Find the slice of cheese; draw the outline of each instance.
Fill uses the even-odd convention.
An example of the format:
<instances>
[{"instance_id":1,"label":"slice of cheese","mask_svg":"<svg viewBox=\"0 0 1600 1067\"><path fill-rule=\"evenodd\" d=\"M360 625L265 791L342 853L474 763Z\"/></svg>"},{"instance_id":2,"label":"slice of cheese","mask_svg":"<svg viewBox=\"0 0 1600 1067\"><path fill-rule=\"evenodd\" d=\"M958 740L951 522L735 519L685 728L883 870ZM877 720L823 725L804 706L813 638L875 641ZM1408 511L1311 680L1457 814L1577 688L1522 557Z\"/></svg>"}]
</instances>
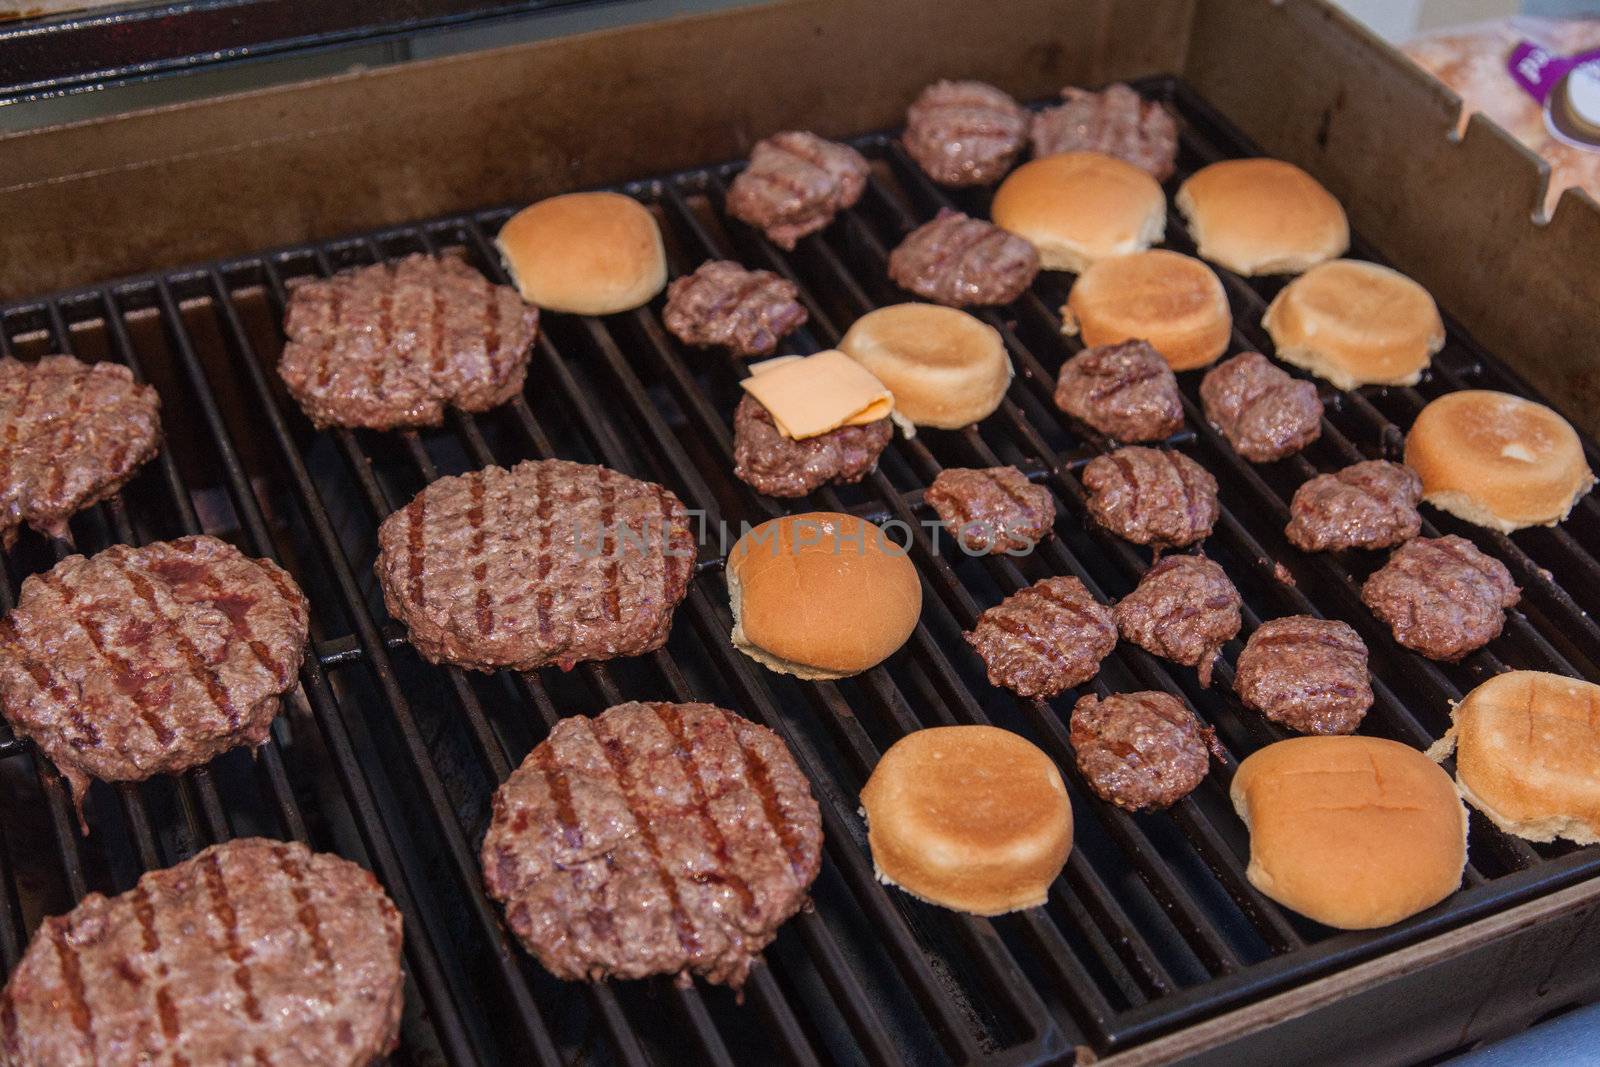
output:
<instances>
[{"instance_id":1,"label":"slice of cheese","mask_svg":"<svg viewBox=\"0 0 1600 1067\"><path fill-rule=\"evenodd\" d=\"M806 357L786 356L750 365L751 375L740 382L744 389L768 410L783 435L798 440L817 436L846 425L861 425L883 419L893 410L893 395L869 370L840 351L826 350Z\"/></svg>"}]
</instances>

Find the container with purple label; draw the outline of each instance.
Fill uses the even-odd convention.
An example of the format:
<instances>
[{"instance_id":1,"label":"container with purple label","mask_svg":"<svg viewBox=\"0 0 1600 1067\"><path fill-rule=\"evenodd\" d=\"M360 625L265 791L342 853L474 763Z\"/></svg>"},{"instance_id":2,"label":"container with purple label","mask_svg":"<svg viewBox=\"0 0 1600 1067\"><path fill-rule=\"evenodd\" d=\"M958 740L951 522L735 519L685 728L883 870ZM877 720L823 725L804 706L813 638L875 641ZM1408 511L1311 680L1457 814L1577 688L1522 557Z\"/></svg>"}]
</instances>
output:
<instances>
[{"instance_id":1,"label":"container with purple label","mask_svg":"<svg viewBox=\"0 0 1600 1067\"><path fill-rule=\"evenodd\" d=\"M1542 104L1546 125L1552 137L1576 147L1600 152L1600 49L1560 57L1533 42L1523 41L1512 51L1507 64L1510 76L1527 92Z\"/></svg>"}]
</instances>

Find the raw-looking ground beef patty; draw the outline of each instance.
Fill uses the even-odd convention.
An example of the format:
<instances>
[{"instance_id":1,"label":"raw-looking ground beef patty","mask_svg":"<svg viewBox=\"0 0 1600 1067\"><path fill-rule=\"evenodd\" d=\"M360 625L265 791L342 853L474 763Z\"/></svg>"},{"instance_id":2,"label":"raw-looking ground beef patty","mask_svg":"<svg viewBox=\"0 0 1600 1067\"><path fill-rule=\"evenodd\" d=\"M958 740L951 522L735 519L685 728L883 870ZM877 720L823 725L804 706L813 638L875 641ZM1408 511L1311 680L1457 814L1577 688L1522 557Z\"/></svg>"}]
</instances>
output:
<instances>
[{"instance_id":1,"label":"raw-looking ground beef patty","mask_svg":"<svg viewBox=\"0 0 1600 1067\"><path fill-rule=\"evenodd\" d=\"M1319 475L1302 484L1296 491L1290 505L1291 518L1285 530L1288 541L1306 552L1335 551L1353 548L1375 549L1396 546L1418 535L1422 525L1417 506L1422 496L1422 481L1416 473L1402 464L1384 460L1361 461L1334 473Z\"/></svg>"},{"instance_id":2,"label":"raw-looking ground beef patty","mask_svg":"<svg viewBox=\"0 0 1600 1067\"><path fill-rule=\"evenodd\" d=\"M1190 458L1176 451L1130 446L1095 458L1083 469L1083 483L1090 491L1088 509L1100 526L1129 541L1161 548L1185 546L1207 537L1219 515L1216 481L1211 474Z\"/></svg>"},{"instance_id":3,"label":"raw-looking ground beef patty","mask_svg":"<svg viewBox=\"0 0 1600 1067\"><path fill-rule=\"evenodd\" d=\"M1438 538L1413 538L1394 552L1385 566L1369 577L1362 590L1362 601L1392 629L1397 642L1435 660L1457 661L1497 637L1504 627L1505 611L1518 603L1521 593L1504 564L1478 550L1471 542L1454 534Z\"/></svg>"},{"instance_id":4,"label":"raw-looking ground beef patty","mask_svg":"<svg viewBox=\"0 0 1600 1067\"><path fill-rule=\"evenodd\" d=\"M938 184L955 187L990 184L1003 176L1021 151L1028 129L1028 114L1007 94L986 83L975 81L940 81L925 88L907 111L907 124L902 139L908 154Z\"/></svg>"},{"instance_id":5,"label":"raw-looking ground beef patty","mask_svg":"<svg viewBox=\"0 0 1600 1067\"><path fill-rule=\"evenodd\" d=\"M903 288L930 300L951 306L1009 304L1026 291L1040 269L1037 251L1028 241L980 219L975 219L943 207L935 219L913 230L890 254L888 269L891 279Z\"/></svg>"},{"instance_id":6,"label":"raw-looking ground beef patty","mask_svg":"<svg viewBox=\"0 0 1600 1067\"><path fill-rule=\"evenodd\" d=\"M509 287L495 285L456 257L413 254L398 261L347 270L332 277L292 281L285 323L287 342L277 369L289 391L315 425L382 429L441 425L447 406L476 413L500 405L521 390L537 329L538 312Z\"/></svg>"},{"instance_id":7,"label":"raw-looking ground beef patty","mask_svg":"<svg viewBox=\"0 0 1600 1067\"><path fill-rule=\"evenodd\" d=\"M138 780L198 765L235 746L263 744L283 693L294 686L308 633L308 602L291 577L270 560L249 558L227 543L208 536L192 536L135 548L118 544L92 557L70 556L24 582L16 609L0 622L0 703L10 724L52 759L80 803L90 777L111 781Z\"/></svg>"},{"instance_id":8,"label":"raw-looking ground beef patty","mask_svg":"<svg viewBox=\"0 0 1600 1067\"><path fill-rule=\"evenodd\" d=\"M1234 689L1245 705L1299 732L1317 734L1347 734L1355 731L1372 702L1367 649L1358 634L1344 622L1293 615L1265 622L1251 635L1237 662Z\"/></svg>"},{"instance_id":9,"label":"raw-looking ground beef patty","mask_svg":"<svg viewBox=\"0 0 1600 1067\"><path fill-rule=\"evenodd\" d=\"M1044 579L1015 593L980 615L973 630L963 635L986 664L989 682L1030 698L1050 698L1093 677L1116 644L1116 630L1111 609L1095 600L1081 581L1073 577L1056 576Z\"/></svg>"},{"instance_id":10,"label":"raw-looking ground beef patty","mask_svg":"<svg viewBox=\"0 0 1600 1067\"><path fill-rule=\"evenodd\" d=\"M1240 631L1242 598L1219 564L1200 556L1175 555L1162 558L1143 575L1134 591L1117 603L1114 611L1121 637L1152 653L1184 665L1197 668L1201 686L1209 686L1214 662L1221 647Z\"/></svg>"},{"instance_id":11,"label":"raw-looking ground beef patty","mask_svg":"<svg viewBox=\"0 0 1600 1067\"><path fill-rule=\"evenodd\" d=\"M1122 159L1150 173L1158 181L1163 181L1173 173L1178 141L1176 121L1161 104L1145 100L1126 84L1116 83L1099 93L1071 87L1062 90L1063 104L1034 114L1030 134L1034 156L1043 156L1072 151L1092 151Z\"/></svg>"},{"instance_id":12,"label":"raw-looking ground beef patty","mask_svg":"<svg viewBox=\"0 0 1600 1067\"><path fill-rule=\"evenodd\" d=\"M247 837L207 848L189 860L142 876L133 890L111 898L91 892L69 914L45 919L0 997L0 1062L16 1067L130 1067L147 1064L191 1065L254 1064L275 1067L364 1067L394 1051L403 1007L402 918L372 875L351 862L292 843Z\"/></svg>"},{"instance_id":13,"label":"raw-looking ground beef patty","mask_svg":"<svg viewBox=\"0 0 1600 1067\"><path fill-rule=\"evenodd\" d=\"M762 494L784 498L800 497L826 484L854 484L872 470L893 435L893 423L887 418L857 426L843 426L818 436L797 440L783 435L765 406L748 394L743 397L735 411L734 432L735 475Z\"/></svg>"},{"instance_id":14,"label":"raw-looking ground beef patty","mask_svg":"<svg viewBox=\"0 0 1600 1067\"><path fill-rule=\"evenodd\" d=\"M674 974L686 985L692 973L737 989L780 925L802 907L820 866L822 835L819 810L787 747L773 732L712 705L632 702L610 708L593 719L579 716L563 719L497 791L481 859L489 894L505 905L507 922L525 946L556 976L570 980Z\"/></svg>"},{"instance_id":15,"label":"raw-looking ground beef patty","mask_svg":"<svg viewBox=\"0 0 1600 1067\"><path fill-rule=\"evenodd\" d=\"M1126 810L1135 811L1165 808L1193 791L1208 773L1210 752L1216 745L1213 729L1204 725L1179 699L1162 692L1137 692L1100 698L1092 694L1080 698L1072 711L1069 735L1079 770L1098 796Z\"/></svg>"},{"instance_id":16,"label":"raw-looking ground beef patty","mask_svg":"<svg viewBox=\"0 0 1600 1067\"><path fill-rule=\"evenodd\" d=\"M710 260L700 266L692 273L674 280L668 288L663 318L666 328L684 343L699 347L722 346L743 357L772 354L783 337L807 321L808 311L799 301L799 287L772 271L744 269L739 263L725 260Z\"/></svg>"},{"instance_id":17,"label":"raw-looking ground beef patty","mask_svg":"<svg viewBox=\"0 0 1600 1067\"><path fill-rule=\"evenodd\" d=\"M1054 399L1058 409L1120 442L1139 442L1163 439L1183 428L1183 407L1176 378L1167 361L1146 341L1134 340L1087 349L1065 361L1059 374Z\"/></svg>"},{"instance_id":18,"label":"raw-looking ground beef patty","mask_svg":"<svg viewBox=\"0 0 1600 1067\"><path fill-rule=\"evenodd\" d=\"M1055 517L1054 501L1048 488L1031 484L1021 471L1009 466L979 469L950 468L940 472L924 494L924 500L932 507L962 550L974 553L1025 553L1051 533Z\"/></svg>"},{"instance_id":19,"label":"raw-looking ground beef patty","mask_svg":"<svg viewBox=\"0 0 1600 1067\"><path fill-rule=\"evenodd\" d=\"M754 145L748 166L735 177L727 192L726 209L731 216L764 231L768 239L783 249L792 250L800 238L826 227L838 212L855 204L864 190L869 170L867 161L853 149L806 132L788 131L768 137Z\"/></svg>"},{"instance_id":20,"label":"raw-looking ground beef patty","mask_svg":"<svg viewBox=\"0 0 1600 1067\"><path fill-rule=\"evenodd\" d=\"M1225 361L1206 374L1199 390L1208 421L1223 434L1237 452L1254 463L1270 462L1298 452L1321 435L1322 407L1314 383L1292 377L1259 353L1246 352Z\"/></svg>"},{"instance_id":21,"label":"raw-looking ground beef patty","mask_svg":"<svg viewBox=\"0 0 1600 1067\"><path fill-rule=\"evenodd\" d=\"M137 384L127 367L110 363L86 364L66 355L49 355L30 365L8 357L0 359L0 543L9 550L24 523L48 537L68 538L67 520L75 513L115 493L158 451L162 436L159 416L160 402L154 387Z\"/></svg>"},{"instance_id":22,"label":"raw-looking ground beef patty","mask_svg":"<svg viewBox=\"0 0 1600 1067\"><path fill-rule=\"evenodd\" d=\"M666 643L674 610L685 594L696 560L695 540L684 504L666 488L603 467L558 460L525 461L510 469L495 467L435 481L380 525L377 569L389 613L407 625L411 642L430 662L446 662L485 672L501 668L526 671L554 663L566 669L578 662L644 654Z\"/></svg>"}]
</instances>

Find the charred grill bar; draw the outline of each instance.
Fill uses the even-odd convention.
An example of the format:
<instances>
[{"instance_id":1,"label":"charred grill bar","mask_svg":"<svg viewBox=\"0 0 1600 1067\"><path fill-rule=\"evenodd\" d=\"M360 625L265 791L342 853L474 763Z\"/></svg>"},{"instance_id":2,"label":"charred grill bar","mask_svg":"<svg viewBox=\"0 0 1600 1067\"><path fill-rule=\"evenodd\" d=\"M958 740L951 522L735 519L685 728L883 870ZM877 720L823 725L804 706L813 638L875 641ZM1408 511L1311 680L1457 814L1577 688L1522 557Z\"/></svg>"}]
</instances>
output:
<instances>
[{"instance_id":1,"label":"charred grill bar","mask_svg":"<svg viewBox=\"0 0 1600 1067\"><path fill-rule=\"evenodd\" d=\"M312 431L275 378L287 280L422 251L452 251L504 282L489 239L511 211L493 210L123 281L0 309L0 351L30 359L54 350L122 362L161 388L168 447L119 494L71 524L80 551L209 531L286 565L312 598L312 654L260 759L236 752L180 777L92 792L89 837L78 832L63 784L21 741L0 736L0 773L18 817L0 830L0 957L10 971L40 918L234 835L262 832L356 855L377 872L405 916L410 1008L399 1062L498 1062L733 1063L776 1052L791 1063L1024 1063L1071 1055L1074 1044L1107 1054L1599 873L1600 849L1526 844L1473 815L1467 885L1441 906L1392 930L1335 934L1279 909L1245 880L1246 839L1225 795L1237 759L1285 733L1237 704L1229 689L1240 640L1228 644L1211 688L1124 641L1105 663L1094 692L1160 689L1198 708L1229 754L1195 793L1164 814L1134 817L1096 799L1076 776L1063 719L1069 701L1016 701L992 689L958 636L984 608L1048 573L1077 575L1104 601L1127 594L1149 563L1149 552L1088 530L1079 470L1104 444L1084 436L1053 408L1054 371L1079 345L1058 335L1064 279L1046 274L1015 304L980 314L1003 335L1019 374L999 412L976 428L895 441L862 484L813 493L816 505L907 524L927 596L922 621L905 650L883 667L838 683L805 684L764 672L732 648L717 544L708 544L667 648L643 657L518 677L424 665L384 615L371 571L377 523L439 475L557 455L664 482L716 530L783 511L732 477L731 417L744 365L719 350L688 350L667 336L654 307L597 320L545 315L525 394L501 409L422 432ZM790 744L822 807L827 854L810 911L786 924L737 1004L728 990L656 982L588 985L556 982L514 944L481 887L476 854L491 792L560 718L628 700L712 700L773 728ZM1359 602L1359 582L1382 560L1297 553L1281 537L1293 489L1314 473L1397 452L1404 427L1432 395L1474 385L1526 393L1521 381L1455 331L1418 387L1323 393L1323 436L1302 455L1260 468L1241 460L1202 418L1195 381L1184 381L1185 428L1175 439L1219 478L1223 513L1206 548L1241 588L1247 630L1276 615L1329 612L1354 623L1373 650L1376 700L1364 730L1422 747L1443 732L1451 699L1509 666L1600 675L1600 564L1581 545L1600 543L1600 502L1587 497L1564 526L1504 536L1427 512L1423 534L1461 532L1506 564L1526 592L1500 640L1458 665L1435 664L1398 648ZM875 882L855 797L881 752L904 733L929 725L991 721L1027 733L1072 777L1078 843L1045 908L988 921L924 906ZM801 352L832 346L860 313L905 299L886 278L887 254L907 231L948 206L986 217L986 193L940 191L887 135L854 142L875 166L862 202L787 254L722 213L732 165L628 185L661 219L675 275L715 257L775 271L798 284L811 321L789 340ZM921 492L944 467L1015 464L1053 492L1060 532L1029 558L968 558L934 542ZM1250 148L1182 84L1154 79L1140 89L1173 105L1184 121L1177 182L1203 164ZM1235 318L1234 351L1265 346L1258 319L1279 283L1223 275ZM8 557L0 607L11 608L19 581L71 550L27 535ZM1193 251L1175 214L1167 245Z\"/></svg>"}]
</instances>

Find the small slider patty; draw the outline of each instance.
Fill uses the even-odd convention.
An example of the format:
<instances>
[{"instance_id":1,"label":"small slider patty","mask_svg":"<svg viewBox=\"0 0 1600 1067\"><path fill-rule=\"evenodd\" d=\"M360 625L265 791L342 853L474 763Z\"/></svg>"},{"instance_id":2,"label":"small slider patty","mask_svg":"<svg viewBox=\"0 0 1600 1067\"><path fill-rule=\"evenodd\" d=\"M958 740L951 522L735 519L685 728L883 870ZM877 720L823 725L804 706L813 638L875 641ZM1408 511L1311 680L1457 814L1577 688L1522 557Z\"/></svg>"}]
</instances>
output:
<instances>
[{"instance_id":1,"label":"small slider patty","mask_svg":"<svg viewBox=\"0 0 1600 1067\"><path fill-rule=\"evenodd\" d=\"M1290 376L1257 352L1247 352L1231 358L1207 373L1199 389L1208 421L1222 433L1237 452L1252 463L1272 462L1296 453L1321 436L1322 407L1314 383Z\"/></svg>"},{"instance_id":2,"label":"small slider patty","mask_svg":"<svg viewBox=\"0 0 1600 1067\"><path fill-rule=\"evenodd\" d=\"M1366 580L1361 593L1363 602L1392 629L1397 642L1432 659L1456 662L1500 635L1505 621L1505 611L1518 603L1521 593L1504 564L1480 551L1471 542L1454 534L1436 538L1416 537L1395 550L1386 564Z\"/></svg>"},{"instance_id":3,"label":"small slider patty","mask_svg":"<svg viewBox=\"0 0 1600 1067\"><path fill-rule=\"evenodd\" d=\"M1362 461L1330 474L1319 475L1302 484L1296 491L1290 505L1291 518L1285 532L1290 543L1305 551L1336 551L1354 548L1374 549L1391 547L1417 536L1422 524L1417 508L1423 490L1420 478L1408 466L1384 460Z\"/></svg>"},{"instance_id":4,"label":"small slider patty","mask_svg":"<svg viewBox=\"0 0 1600 1067\"><path fill-rule=\"evenodd\" d=\"M1292 616L1269 620L1252 633L1237 661L1234 688L1244 705L1299 732L1319 734L1350 734L1356 730L1373 702L1366 646L1354 629L1341 621L1319 619L1309 616Z\"/></svg>"},{"instance_id":5,"label":"small slider patty","mask_svg":"<svg viewBox=\"0 0 1600 1067\"><path fill-rule=\"evenodd\" d=\"M1212 750L1218 748L1213 729L1204 725L1179 699L1162 692L1140 692L1100 697L1092 694L1081 697L1072 711L1070 737L1079 770L1097 796L1131 812L1166 808L1194 790L1206 775Z\"/></svg>"},{"instance_id":6,"label":"small slider patty","mask_svg":"<svg viewBox=\"0 0 1600 1067\"><path fill-rule=\"evenodd\" d=\"M1014 467L1005 466L981 469L948 468L939 473L924 494L924 500L932 507L961 548L972 553L1026 553L1051 533L1055 518L1055 507L1049 488L1031 484L1025 475Z\"/></svg>"},{"instance_id":7,"label":"small slider patty","mask_svg":"<svg viewBox=\"0 0 1600 1067\"><path fill-rule=\"evenodd\" d=\"M823 837L818 806L789 750L774 732L713 705L629 702L591 718L580 714L562 719L494 794L492 819L480 853L487 892L505 906L508 927L553 975L571 981L672 974L686 987L694 974L738 990L781 924L802 907L820 866Z\"/></svg>"},{"instance_id":8,"label":"small slider patty","mask_svg":"<svg viewBox=\"0 0 1600 1067\"><path fill-rule=\"evenodd\" d=\"M1177 451L1128 446L1095 458L1083 469L1083 483L1090 492L1088 508L1094 519L1107 530L1131 542L1162 548L1179 547L1197 542L1208 536L1219 515L1216 479L1196 462Z\"/></svg>"},{"instance_id":9,"label":"small slider patty","mask_svg":"<svg viewBox=\"0 0 1600 1067\"><path fill-rule=\"evenodd\" d=\"M1083 583L1075 577L1057 576L1044 579L1015 593L980 615L973 629L963 635L986 664L989 682L1028 698L1049 699L1092 678L1116 644L1116 630L1111 609L1095 600Z\"/></svg>"},{"instance_id":10,"label":"small slider patty","mask_svg":"<svg viewBox=\"0 0 1600 1067\"><path fill-rule=\"evenodd\" d=\"M808 320L808 310L798 301L799 289L794 283L771 271L747 269L729 260L708 260L690 274L676 279L669 285L662 319L668 331L686 344L702 348L721 346L742 357L771 355L782 338Z\"/></svg>"},{"instance_id":11,"label":"small slider patty","mask_svg":"<svg viewBox=\"0 0 1600 1067\"><path fill-rule=\"evenodd\" d=\"M949 306L1009 304L1027 290L1039 271L1038 252L1026 240L984 221L943 207L935 219L913 230L889 255L888 274L897 285L926 299Z\"/></svg>"},{"instance_id":12,"label":"small slider patty","mask_svg":"<svg viewBox=\"0 0 1600 1067\"><path fill-rule=\"evenodd\" d=\"M1209 686L1214 662L1223 644L1235 637L1240 631L1242 598L1221 567L1203 556L1169 555L1156 562L1141 578L1135 590L1119 602L1113 611L1122 637L1154 654L1197 669L1201 686Z\"/></svg>"},{"instance_id":13,"label":"small slider patty","mask_svg":"<svg viewBox=\"0 0 1600 1067\"><path fill-rule=\"evenodd\" d=\"M735 177L728 190L725 208L731 216L764 231L768 239L783 249L792 250L800 238L825 228L838 212L855 204L864 190L869 171L867 162L856 150L803 131L785 131L763 139L753 147L748 165Z\"/></svg>"},{"instance_id":14,"label":"small slider patty","mask_svg":"<svg viewBox=\"0 0 1600 1067\"><path fill-rule=\"evenodd\" d=\"M1149 173L1157 181L1165 181L1173 173L1178 143L1177 124L1169 111L1158 102L1143 100L1136 91L1119 81L1099 93L1070 86L1061 90L1062 105L1037 112L1031 120L1030 139L1035 157L1077 151L1092 151L1123 160Z\"/></svg>"},{"instance_id":15,"label":"small slider patty","mask_svg":"<svg viewBox=\"0 0 1600 1067\"><path fill-rule=\"evenodd\" d=\"M863 789L861 810L868 823L868 840L879 879L928 902L959 911L990 916L1043 905L1070 852L1073 838L1071 807L1061 773L1047 755L1023 737L988 725L925 728L903 737L886 751Z\"/></svg>"},{"instance_id":16,"label":"small slider patty","mask_svg":"<svg viewBox=\"0 0 1600 1067\"><path fill-rule=\"evenodd\" d=\"M1054 395L1055 405L1062 411L1119 442L1159 441L1179 431L1184 423L1182 400L1174 373L1160 353L1145 340L1134 340L1088 348L1065 361L1060 371Z\"/></svg>"},{"instance_id":17,"label":"small slider patty","mask_svg":"<svg viewBox=\"0 0 1600 1067\"><path fill-rule=\"evenodd\" d=\"M1004 92L982 81L940 81L925 88L909 108L902 141L908 154L935 182L952 188L991 184L1003 176L1020 153L1028 128L1028 113Z\"/></svg>"}]
</instances>

